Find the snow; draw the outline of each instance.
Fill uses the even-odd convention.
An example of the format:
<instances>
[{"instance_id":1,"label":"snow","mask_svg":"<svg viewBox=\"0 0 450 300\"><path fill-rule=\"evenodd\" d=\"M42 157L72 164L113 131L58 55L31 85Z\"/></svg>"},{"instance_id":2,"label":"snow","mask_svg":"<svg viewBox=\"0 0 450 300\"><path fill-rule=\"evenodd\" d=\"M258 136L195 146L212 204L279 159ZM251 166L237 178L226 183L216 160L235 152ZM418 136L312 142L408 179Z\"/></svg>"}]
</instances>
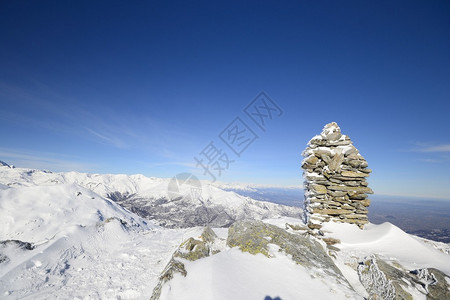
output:
<instances>
[{"instance_id":1,"label":"snow","mask_svg":"<svg viewBox=\"0 0 450 300\"><path fill-rule=\"evenodd\" d=\"M12 167L8 164L0 160L0 167L6 167L10 168Z\"/></svg>"},{"instance_id":2,"label":"snow","mask_svg":"<svg viewBox=\"0 0 450 300\"><path fill-rule=\"evenodd\" d=\"M103 198L91 191L74 184L63 184L65 185L46 186L22 187L0 191L0 219L7 220L0 229L0 236L4 239L18 239L30 242L37 243L48 240L52 238L59 233L68 230L73 227L80 227L91 226L108 218L115 217L123 219L133 226L147 226L144 220L136 216L132 216L122 208L111 201Z\"/></svg>"},{"instance_id":3,"label":"snow","mask_svg":"<svg viewBox=\"0 0 450 300\"><path fill-rule=\"evenodd\" d=\"M212 256L194 262L184 261L187 273L185 278L178 274L162 290L161 299L218 299L264 299L268 296L274 298L279 297L284 300L293 299L299 299L299 295L304 299L345 299L358 297L355 293L340 286L322 274L316 274L295 263L287 256L274 249L270 252L275 256L270 259L261 254L254 255L242 252L236 248L232 248Z\"/></svg>"},{"instance_id":4,"label":"snow","mask_svg":"<svg viewBox=\"0 0 450 300\"><path fill-rule=\"evenodd\" d=\"M61 184L50 186L36 186L12 188L0 191L0 219L2 223L0 230L0 240L17 240L34 243L34 250L22 250L13 244L0 247L0 252L8 257L9 261L2 263L0 270L0 298L48 299L57 295L61 298L101 298L148 299L162 271L180 242L191 235L199 235L199 229L179 230L165 230L154 225L125 210L116 204L76 184Z\"/></svg>"},{"instance_id":5,"label":"snow","mask_svg":"<svg viewBox=\"0 0 450 300\"><path fill-rule=\"evenodd\" d=\"M297 225L306 226L302 220L298 218L288 217L282 216L284 217L279 217L275 218L265 219L264 222L270 224L277 226L283 229L287 228L286 227L287 222L288 223L292 225Z\"/></svg>"},{"instance_id":6,"label":"snow","mask_svg":"<svg viewBox=\"0 0 450 300\"><path fill-rule=\"evenodd\" d=\"M52 173L34 169L0 167L0 184L13 187L28 186L43 186L63 184L77 184L106 198L110 193L119 192L123 194L137 194L142 197L155 199L162 198L170 198L168 187L171 178L163 178L147 177L143 175L107 174L93 174L74 172ZM231 191L226 191L220 188L220 184L211 183L207 181L201 181L201 196L192 200L198 202L208 200L213 200L215 205L221 205L227 207L229 210L242 208L243 203L253 202L253 199L239 195ZM187 195L191 193L191 185L180 185L180 194ZM259 201L269 207L275 207L273 203Z\"/></svg>"},{"instance_id":7,"label":"snow","mask_svg":"<svg viewBox=\"0 0 450 300\"><path fill-rule=\"evenodd\" d=\"M29 297L33 299L49 299L57 295L61 298L65 299L74 297L100 299L148 299L161 273L183 236L184 232L179 230L160 230L143 234L123 232L119 223L108 223L101 232L79 228L75 230L64 238L54 239L48 247L42 246L28 253L21 259L17 256L13 262L14 266L3 271L0 275L0 295L9 292L11 297L16 298Z\"/></svg>"},{"instance_id":8,"label":"snow","mask_svg":"<svg viewBox=\"0 0 450 300\"><path fill-rule=\"evenodd\" d=\"M15 240L32 243L35 248L31 250L22 249L13 243L0 246L0 253L9 259L0 265L0 299L48 299L53 297L79 299L149 299L161 273L180 244L190 237L198 238L204 228L164 229L143 219L105 198L108 193L116 191L156 196L167 196L168 179L155 178L136 175L87 174L74 172L64 173L50 173L37 170L23 169L0 166L0 241ZM217 244L221 252L215 255L192 262L183 260L187 273L186 277L176 274L174 278L163 286L161 299L262 299L266 297L286 299L355 299L368 296L356 273L357 263L366 257L375 254L387 259L396 261L409 270L434 267L450 275L450 255L440 251L443 245L409 235L390 223L378 225L369 224L362 230L352 224L336 223L326 223L322 229L325 236L339 239L341 243L334 245L341 250L336 251L334 261L356 292L335 281L321 270L308 269L294 262L273 244L270 249L270 259L261 254L253 255L226 246L227 228L213 228L220 240ZM202 196L239 211L243 202L252 200L221 189L215 186L202 183ZM286 223L305 226L301 219L285 217L275 217L264 221L284 229ZM423 295L412 289L412 294L419 299Z\"/></svg>"},{"instance_id":9,"label":"snow","mask_svg":"<svg viewBox=\"0 0 450 300\"><path fill-rule=\"evenodd\" d=\"M403 266L412 270L416 269L433 267L438 269L450 276L450 256L438 250L428 243L423 242L422 240L406 233L394 225L387 222L379 225L371 224L367 224L363 230L350 224L330 222L325 224L322 230L329 236L342 240L338 246L342 251L349 254L356 253L360 256L375 253L379 254L389 259L394 259L400 261Z\"/></svg>"},{"instance_id":10,"label":"snow","mask_svg":"<svg viewBox=\"0 0 450 300\"><path fill-rule=\"evenodd\" d=\"M293 216L302 214L302 209L295 207L278 205L270 202L259 201L243 196L231 191L226 191L207 182L201 182L201 189L192 192L193 186L189 184L183 184L179 186L177 195L182 197L182 203L173 200L173 191L169 188L171 179L163 178L147 177L143 175L107 174L93 174L73 172L61 173L46 172L39 170L20 168L13 169L6 167L0 167L0 184L14 188L38 186L53 186L67 184L76 184L94 192L100 196L110 198L114 195L120 200L128 196L127 203L119 202L124 206L134 211L141 209L142 214L167 227L184 227L204 224L205 219L200 216L189 219L188 213L193 214L206 210L211 214L210 220L218 226L223 226L234 220L249 218L262 219L279 215L289 215ZM159 209L152 209L157 205Z\"/></svg>"}]
</instances>

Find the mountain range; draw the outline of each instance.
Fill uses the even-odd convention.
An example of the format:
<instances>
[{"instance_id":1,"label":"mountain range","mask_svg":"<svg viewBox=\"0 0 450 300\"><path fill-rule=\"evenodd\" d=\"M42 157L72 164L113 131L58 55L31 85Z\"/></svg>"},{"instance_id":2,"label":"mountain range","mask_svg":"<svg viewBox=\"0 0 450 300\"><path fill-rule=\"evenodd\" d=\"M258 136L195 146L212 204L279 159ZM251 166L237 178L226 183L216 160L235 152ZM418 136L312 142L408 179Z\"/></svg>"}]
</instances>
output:
<instances>
[{"instance_id":1,"label":"mountain range","mask_svg":"<svg viewBox=\"0 0 450 300\"><path fill-rule=\"evenodd\" d=\"M327 223L320 229L309 228L301 219L302 209L252 199L207 182L191 184L177 182L176 191L171 185L174 180L133 175L87 174L78 172L54 173L46 171L12 167L3 163L0 170L0 298L17 299L243 299L448 299L450 295L450 245L409 235L391 223L369 224L362 230L350 224Z\"/></svg>"}]
</instances>

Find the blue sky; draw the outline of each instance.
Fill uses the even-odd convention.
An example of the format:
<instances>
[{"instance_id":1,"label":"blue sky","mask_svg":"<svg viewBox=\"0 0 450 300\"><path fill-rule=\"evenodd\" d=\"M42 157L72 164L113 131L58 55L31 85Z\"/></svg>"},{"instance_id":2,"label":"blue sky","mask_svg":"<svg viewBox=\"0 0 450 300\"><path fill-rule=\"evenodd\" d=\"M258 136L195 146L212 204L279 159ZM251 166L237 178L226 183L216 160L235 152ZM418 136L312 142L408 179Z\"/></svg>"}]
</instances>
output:
<instances>
[{"instance_id":1,"label":"blue sky","mask_svg":"<svg viewBox=\"0 0 450 300\"><path fill-rule=\"evenodd\" d=\"M99 173L141 173L148 176L171 177L180 172L192 172L204 179L208 179L194 161L211 141L233 161L217 180L280 185L301 184L300 154L312 136L319 133L326 123L336 121L352 139L373 170L368 184L379 194L408 195L450 198L450 103L450 3L446 1L345 1L225 2L221 3L158 1L147 2L83 1L2 1L0 5L0 159L21 167L45 168L54 171L72 170ZM237 116L259 137L238 157L220 140L219 135ZM267 120L265 133L242 111L262 90L282 109L283 114Z\"/></svg>"}]
</instances>

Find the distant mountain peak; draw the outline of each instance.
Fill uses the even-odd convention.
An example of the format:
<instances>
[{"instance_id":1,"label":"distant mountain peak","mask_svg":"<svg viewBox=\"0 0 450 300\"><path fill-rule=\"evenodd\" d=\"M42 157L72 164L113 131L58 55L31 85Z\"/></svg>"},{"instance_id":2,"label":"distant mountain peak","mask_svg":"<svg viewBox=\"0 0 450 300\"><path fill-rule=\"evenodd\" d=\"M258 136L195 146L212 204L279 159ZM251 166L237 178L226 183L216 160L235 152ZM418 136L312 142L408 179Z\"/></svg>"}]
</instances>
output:
<instances>
[{"instance_id":1,"label":"distant mountain peak","mask_svg":"<svg viewBox=\"0 0 450 300\"><path fill-rule=\"evenodd\" d=\"M14 168L14 166L10 165L5 162L0 160L0 166L5 166L10 168Z\"/></svg>"}]
</instances>

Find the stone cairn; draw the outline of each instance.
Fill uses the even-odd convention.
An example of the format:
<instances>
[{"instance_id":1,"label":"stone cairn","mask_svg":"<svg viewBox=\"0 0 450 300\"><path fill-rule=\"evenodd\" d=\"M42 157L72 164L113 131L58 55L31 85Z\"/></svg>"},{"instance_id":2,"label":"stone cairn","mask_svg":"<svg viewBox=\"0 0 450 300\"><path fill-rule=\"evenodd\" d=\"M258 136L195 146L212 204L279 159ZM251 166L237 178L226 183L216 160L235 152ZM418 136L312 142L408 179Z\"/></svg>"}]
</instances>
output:
<instances>
[{"instance_id":1,"label":"stone cairn","mask_svg":"<svg viewBox=\"0 0 450 300\"><path fill-rule=\"evenodd\" d=\"M314 137L310 140L306 149L302 154L304 158L302 163L305 193L304 210L307 223L310 228L319 228L322 222L334 221L357 224L361 228L368 223L368 207L370 203L367 194L374 193L368 186L366 179L371 171L365 159L353 145L349 137L341 134L340 126L333 122L326 125L321 134Z\"/></svg>"}]
</instances>

